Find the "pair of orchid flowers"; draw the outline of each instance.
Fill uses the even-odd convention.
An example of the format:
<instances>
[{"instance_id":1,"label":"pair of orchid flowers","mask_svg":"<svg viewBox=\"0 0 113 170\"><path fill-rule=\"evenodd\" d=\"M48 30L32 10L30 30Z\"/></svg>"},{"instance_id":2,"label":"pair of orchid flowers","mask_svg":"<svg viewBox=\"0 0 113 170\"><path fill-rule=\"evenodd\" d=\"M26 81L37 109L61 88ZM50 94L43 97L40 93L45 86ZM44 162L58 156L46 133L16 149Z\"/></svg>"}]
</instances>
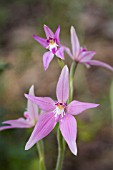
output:
<instances>
[{"instance_id":1,"label":"pair of orchid flowers","mask_svg":"<svg viewBox=\"0 0 113 170\"><path fill-rule=\"evenodd\" d=\"M88 51L87 48L85 48L81 47L75 30L73 26L72 25L70 30L71 34L71 38L72 52L71 51L68 47L65 46L60 43L60 27L59 25L55 33L53 33L53 32L48 26L44 25L44 29L46 36L46 38L43 38L36 35L33 36L36 41L40 43L43 47L47 49L48 51L44 53L43 57L43 61L44 69L47 70L49 66L50 62L51 62L55 55L59 58L63 60L64 60L64 50L67 53L72 60L78 62L76 63L81 63L85 65L85 66L89 68L92 65L97 66L101 66L106 68L112 71L113 71L113 67L103 62L97 60L93 60L93 58L96 53L95 51Z\"/></svg>"},{"instance_id":2,"label":"pair of orchid flowers","mask_svg":"<svg viewBox=\"0 0 113 170\"><path fill-rule=\"evenodd\" d=\"M53 100L49 97L35 97L34 94L34 86L30 87L29 94L25 94L25 97L28 99L27 110L24 114L25 118L20 118L16 120L9 120L2 123L5 124L9 124L0 128L0 130L2 130L14 128L29 128L35 126L33 131L25 147L25 151L29 149L40 140L47 136L54 128L57 123L59 123L60 130L71 151L74 155L77 155L76 137L77 135L77 124L76 120L74 116L75 116L88 109L97 107L98 105L99 104L87 103L81 102L74 100L70 103L67 106L67 102L69 95L69 71L67 66L64 66L64 67L61 72L61 74L58 81L56 89L57 102ZM42 110L40 114L38 112L38 107Z\"/></svg>"}]
</instances>

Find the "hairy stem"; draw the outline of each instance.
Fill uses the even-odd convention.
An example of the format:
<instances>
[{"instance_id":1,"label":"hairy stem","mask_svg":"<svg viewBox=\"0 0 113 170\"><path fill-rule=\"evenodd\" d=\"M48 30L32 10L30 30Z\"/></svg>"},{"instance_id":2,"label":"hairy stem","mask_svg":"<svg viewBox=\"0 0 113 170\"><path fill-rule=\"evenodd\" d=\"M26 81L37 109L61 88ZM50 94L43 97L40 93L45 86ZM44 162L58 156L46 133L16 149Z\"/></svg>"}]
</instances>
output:
<instances>
[{"instance_id":1,"label":"hairy stem","mask_svg":"<svg viewBox=\"0 0 113 170\"><path fill-rule=\"evenodd\" d=\"M64 66L65 65L62 59L58 58L57 61L58 59L58 63L61 68L61 70Z\"/></svg>"},{"instance_id":2,"label":"hairy stem","mask_svg":"<svg viewBox=\"0 0 113 170\"><path fill-rule=\"evenodd\" d=\"M42 140L38 142L36 143L38 144L36 144L39 155L39 170L46 170L44 159L44 150L43 141Z\"/></svg>"},{"instance_id":3,"label":"hairy stem","mask_svg":"<svg viewBox=\"0 0 113 170\"><path fill-rule=\"evenodd\" d=\"M58 127L57 137L58 143L58 156L57 160L56 169L54 170L61 170L62 168L63 161L65 149L65 142L63 138L59 129Z\"/></svg>"},{"instance_id":4,"label":"hairy stem","mask_svg":"<svg viewBox=\"0 0 113 170\"><path fill-rule=\"evenodd\" d=\"M70 90L68 102L69 103L72 101L73 97L74 87L73 86L74 80L74 76L77 65L78 64L74 61L73 60L70 70L70 79L69 84L70 82Z\"/></svg>"}]
</instances>

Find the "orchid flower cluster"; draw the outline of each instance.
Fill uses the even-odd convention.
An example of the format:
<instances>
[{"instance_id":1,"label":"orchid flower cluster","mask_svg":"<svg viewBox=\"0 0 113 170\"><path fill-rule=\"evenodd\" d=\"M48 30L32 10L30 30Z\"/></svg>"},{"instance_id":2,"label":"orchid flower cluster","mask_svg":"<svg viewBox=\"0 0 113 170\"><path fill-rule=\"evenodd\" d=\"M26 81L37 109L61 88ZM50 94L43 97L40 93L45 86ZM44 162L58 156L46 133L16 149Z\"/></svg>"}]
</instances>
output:
<instances>
[{"instance_id":1,"label":"orchid flower cluster","mask_svg":"<svg viewBox=\"0 0 113 170\"><path fill-rule=\"evenodd\" d=\"M5 126L0 126L0 131L13 128L29 128L34 127L33 131L28 141L25 146L25 150L29 149L49 134L54 128L59 123L58 131L60 132L60 139L62 138L67 144L71 152L75 155L77 155L77 146L76 142L77 134L77 122L75 116L79 114L88 109L94 108L100 105L98 104L82 102L73 99L73 81L76 68L79 63L84 64L88 68L93 65L96 66L101 66L113 71L113 67L101 61L93 60L93 58L96 53L93 51L89 51L85 48L80 46L80 44L75 30L73 25L70 30L71 34L71 38L72 52L67 46L60 44L60 25L54 34L48 26L44 25L44 30L47 38L42 38L36 35L33 36L36 41L40 44L47 50L43 56L43 61L44 69L47 70L51 61L55 56L64 62L65 58L64 57L64 53L65 51L72 60L72 64L70 70L66 64L62 69L60 76L57 83L56 90L56 96L57 100L54 100L49 97L36 97L34 93L34 88L33 84L29 90L29 94L24 94L27 99L27 109L24 113L24 118L20 118L15 120L9 120L2 122ZM58 158L56 169L61 169L61 163L63 156L62 152L61 154L62 158ZM59 144L60 146L60 141Z\"/></svg>"}]
</instances>

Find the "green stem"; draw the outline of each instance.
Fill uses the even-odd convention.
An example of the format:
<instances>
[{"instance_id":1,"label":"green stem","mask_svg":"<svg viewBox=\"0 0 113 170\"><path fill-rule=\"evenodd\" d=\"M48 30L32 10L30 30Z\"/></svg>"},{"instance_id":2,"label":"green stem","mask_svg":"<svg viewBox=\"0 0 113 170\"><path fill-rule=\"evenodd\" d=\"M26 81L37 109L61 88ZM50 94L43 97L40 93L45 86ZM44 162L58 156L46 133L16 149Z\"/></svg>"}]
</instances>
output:
<instances>
[{"instance_id":1,"label":"green stem","mask_svg":"<svg viewBox=\"0 0 113 170\"><path fill-rule=\"evenodd\" d=\"M58 63L61 68L61 70L64 66L65 65L62 59L58 58Z\"/></svg>"},{"instance_id":2,"label":"green stem","mask_svg":"<svg viewBox=\"0 0 113 170\"><path fill-rule=\"evenodd\" d=\"M43 141L42 140L40 141L36 144L39 155L39 164L40 170L46 170L46 169L44 161L44 150Z\"/></svg>"},{"instance_id":3,"label":"green stem","mask_svg":"<svg viewBox=\"0 0 113 170\"><path fill-rule=\"evenodd\" d=\"M74 81L74 76L77 65L78 64L74 61L73 60L70 70L70 82L69 80L70 84L70 94L69 92L70 96L69 94L68 104L69 103L72 101L73 97L73 93L74 89L73 85Z\"/></svg>"},{"instance_id":4,"label":"green stem","mask_svg":"<svg viewBox=\"0 0 113 170\"><path fill-rule=\"evenodd\" d=\"M56 169L54 170L61 170L62 168L63 161L65 149L65 142L63 138L59 129L58 127L57 137L58 143L58 156L57 160Z\"/></svg>"}]
</instances>

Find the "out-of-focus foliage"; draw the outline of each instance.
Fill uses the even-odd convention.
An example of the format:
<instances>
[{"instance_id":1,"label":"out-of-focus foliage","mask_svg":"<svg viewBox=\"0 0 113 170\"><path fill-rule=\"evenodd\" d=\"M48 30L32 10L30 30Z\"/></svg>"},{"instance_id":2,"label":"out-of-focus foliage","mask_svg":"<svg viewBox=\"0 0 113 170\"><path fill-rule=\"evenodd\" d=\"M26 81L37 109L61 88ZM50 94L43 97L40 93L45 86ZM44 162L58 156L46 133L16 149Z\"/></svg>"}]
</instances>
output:
<instances>
[{"instance_id":1,"label":"out-of-focus foliage","mask_svg":"<svg viewBox=\"0 0 113 170\"><path fill-rule=\"evenodd\" d=\"M2 61L0 61L0 73L1 73L6 70L6 69L10 67L10 64Z\"/></svg>"},{"instance_id":2,"label":"out-of-focus foliage","mask_svg":"<svg viewBox=\"0 0 113 170\"><path fill-rule=\"evenodd\" d=\"M111 108L112 120L112 124L113 122L113 82L112 82L110 90L110 96Z\"/></svg>"}]
</instances>

